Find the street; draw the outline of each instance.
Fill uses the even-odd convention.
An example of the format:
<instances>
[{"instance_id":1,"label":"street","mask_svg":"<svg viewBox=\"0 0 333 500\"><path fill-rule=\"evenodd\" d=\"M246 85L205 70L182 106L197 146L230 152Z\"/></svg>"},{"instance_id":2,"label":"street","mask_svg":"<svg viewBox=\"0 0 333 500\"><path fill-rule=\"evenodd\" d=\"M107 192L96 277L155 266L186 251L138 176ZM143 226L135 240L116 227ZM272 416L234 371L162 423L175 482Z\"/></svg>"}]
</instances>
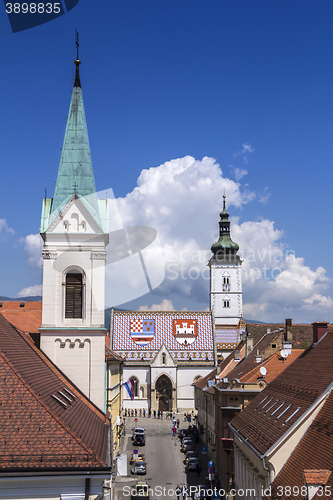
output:
<instances>
[{"instance_id":1,"label":"street","mask_svg":"<svg viewBox=\"0 0 333 500\"><path fill-rule=\"evenodd\" d=\"M204 467L206 461L206 457L201 457L200 448L197 443L196 449L203 468L199 477L196 472L185 473L184 455L180 450L180 440L177 434L174 438L172 435L172 421L170 420L138 417L138 422L134 423L134 418L126 417L126 433L119 453L127 453L128 471L128 477L117 477L114 484L114 500L130 499L130 491L136 480L146 481L151 489L150 499L154 500L160 498L177 499L174 491L178 485L205 485L205 476L207 471ZM131 475L131 468L133 467L129 464L134 447L131 439L133 427L144 427L146 435L146 446L136 447L138 451L144 453L147 466L147 474L138 476ZM189 424L181 421L179 429L187 429Z\"/></svg>"}]
</instances>

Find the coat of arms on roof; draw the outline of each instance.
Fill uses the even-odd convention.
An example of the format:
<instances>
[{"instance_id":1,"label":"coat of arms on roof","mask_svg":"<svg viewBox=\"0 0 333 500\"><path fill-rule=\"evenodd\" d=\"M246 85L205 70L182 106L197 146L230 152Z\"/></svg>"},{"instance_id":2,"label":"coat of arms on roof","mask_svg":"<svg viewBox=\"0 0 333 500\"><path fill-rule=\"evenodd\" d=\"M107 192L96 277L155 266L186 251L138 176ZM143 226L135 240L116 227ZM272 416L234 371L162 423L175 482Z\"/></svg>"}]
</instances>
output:
<instances>
[{"instance_id":1,"label":"coat of arms on roof","mask_svg":"<svg viewBox=\"0 0 333 500\"><path fill-rule=\"evenodd\" d=\"M131 319L130 326L130 333L133 341L139 345L143 346L149 343L153 339L155 332L155 319Z\"/></svg>"},{"instance_id":2,"label":"coat of arms on roof","mask_svg":"<svg viewBox=\"0 0 333 500\"><path fill-rule=\"evenodd\" d=\"M187 318L183 319L173 319L173 334L176 340L181 344L185 345L192 344L198 336L197 329L197 321L194 319L190 319Z\"/></svg>"}]
</instances>

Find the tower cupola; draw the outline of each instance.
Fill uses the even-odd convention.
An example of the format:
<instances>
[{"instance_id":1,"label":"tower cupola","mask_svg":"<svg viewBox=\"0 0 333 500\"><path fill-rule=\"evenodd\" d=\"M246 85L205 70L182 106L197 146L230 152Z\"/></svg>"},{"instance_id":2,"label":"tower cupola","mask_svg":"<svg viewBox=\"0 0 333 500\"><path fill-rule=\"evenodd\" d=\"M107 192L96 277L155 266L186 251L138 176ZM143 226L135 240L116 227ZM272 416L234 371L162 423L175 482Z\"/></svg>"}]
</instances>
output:
<instances>
[{"instance_id":1,"label":"tower cupola","mask_svg":"<svg viewBox=\"0 0 333 500\"><path fill-rule=\"evenodd\" d=\"M223 208L220 214L219 229L219 238L217 242L212 245L211 250L214 255L212 258L214 260L241 260L237 253L239 249L239 245L232 241L230 234L230 225L229 214L226 208L226 195L223 195Z\"/></svg>"}]
</instances>

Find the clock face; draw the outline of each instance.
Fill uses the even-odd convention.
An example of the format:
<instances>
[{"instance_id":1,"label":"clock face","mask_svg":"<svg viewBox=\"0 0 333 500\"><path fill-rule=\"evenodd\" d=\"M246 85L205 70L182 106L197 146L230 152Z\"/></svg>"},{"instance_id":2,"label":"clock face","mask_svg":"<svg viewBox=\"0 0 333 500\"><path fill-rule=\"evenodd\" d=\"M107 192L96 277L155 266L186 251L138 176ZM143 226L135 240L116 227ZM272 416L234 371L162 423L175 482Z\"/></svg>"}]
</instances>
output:
<instances>
[{"instance_id":1,"label":"clock face","mask_svg":"<svg viewBox=\"0 0 333 500\"><path fill-rule=\"evenodd\" d=\"M230 284L225 283L225 284L222 285L222 291L225 292L229 292L230 290Z\"/></svg>"}]
</instances>

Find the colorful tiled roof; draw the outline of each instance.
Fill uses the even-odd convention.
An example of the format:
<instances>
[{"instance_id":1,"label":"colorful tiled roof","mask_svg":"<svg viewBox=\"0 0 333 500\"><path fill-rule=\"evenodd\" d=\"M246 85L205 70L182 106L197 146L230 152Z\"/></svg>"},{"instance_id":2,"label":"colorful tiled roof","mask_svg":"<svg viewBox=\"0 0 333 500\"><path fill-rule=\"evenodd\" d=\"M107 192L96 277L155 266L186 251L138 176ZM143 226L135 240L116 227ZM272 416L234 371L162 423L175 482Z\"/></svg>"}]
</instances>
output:
<instances>
[{"instance_id":1,"label":"colorful tiled roof","mask_svg":"<svg viewBox=\"0 0 333 500\"><path fill-rule=\"evenodd\" d=\"M333 380L333 333L327 333L320 342L306 350L253 400L249 404L241 413L234 418L231 424L234 430L245 439L261 454L265 454L308 409L329 386Z\"/></svg>"},{"instance_id":2,"label":"colorful tiled roof","mask_svg":"<svg viewBox=\"0 0 333 500\"><path fill-rule=\"evenodd\" d=\"M235 349L237 345L240 341L241 336L245 333L246 327L245 322L241 320L237 325L215 325L215 332L217 348L220 349Z\"/></svg>"},{"instance_id":3,"label":"colorful tiled roof","mask_svg":"<svg viewBox=\"0 0 333 500\"><path fill-rule=\"evenodd\" d=\"M331 494L326 496L323 490L313 498L330 498L332 493L333 481L333 474L331 474L333 466L333 393L331 393L321 410L284 466L271 485L272 489L269 499L281 499L285 500L291 496L281 495L281 491L285 493L285 485L291 485L295 488L292 492L292 498L304 500L305 495L297 494L293 494L301 491L302 486L313 484L326 485L331 487Z\"/></svg>"},{"instance_id":4,"label":"colorful tiled roof","mask_svg":"<svg viewBox=\"0 0 333 500\"><path fill-rule=\"evenodd\" d=\"M26 471L39 469L54 470L92 470L107 470L107 450L109 419L91 402L67 378L27 337L12 326L4 317L0 315L0 419L1 423L0 438L0 473L25 469Z\"/></svg>"},{"instance_id":5,"label":"colorful tiled roof","mask_svg":"<svg viewBox=\"0 0 333 500\"><path fill-rule=\"evenodd\" d=\"M213 342L211 314L207 312L145 312L115 311L111 335L112 349L128 360L137 360L152 361L163 343L169 350L175 361L188 361L193 360L200 361L213 360Z\"/></svg>"}]
</instances>

